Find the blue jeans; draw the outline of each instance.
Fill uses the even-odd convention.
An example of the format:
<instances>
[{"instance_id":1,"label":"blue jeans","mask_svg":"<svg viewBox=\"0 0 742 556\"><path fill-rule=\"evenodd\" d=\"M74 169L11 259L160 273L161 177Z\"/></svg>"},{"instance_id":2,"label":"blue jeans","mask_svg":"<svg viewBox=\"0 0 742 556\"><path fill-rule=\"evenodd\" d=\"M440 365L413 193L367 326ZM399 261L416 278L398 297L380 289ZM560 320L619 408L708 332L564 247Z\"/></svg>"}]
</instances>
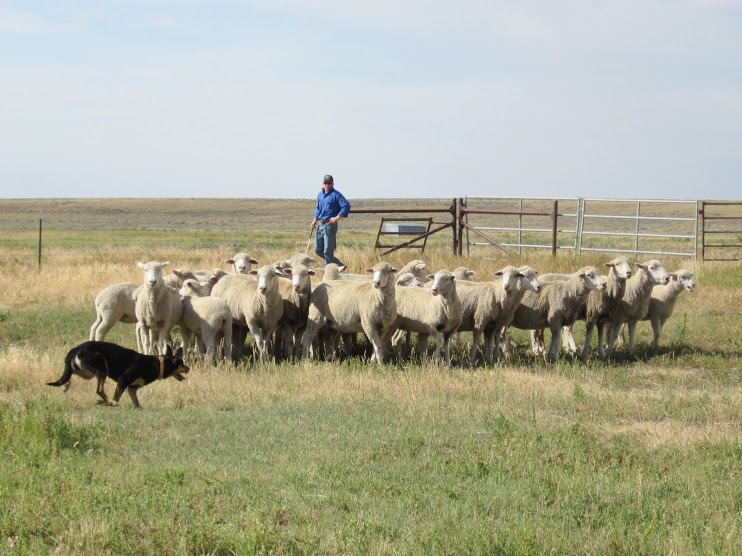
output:
<instances>
[{"instance_id":1,"label":"blue jeans","mask_svg":"<svg viewBox=\"0 0 742 556\"><path fill-rule=\"evenodd\" d=\"M338 228L338 224L326 224L319 222L315 239L315 253L325 261L323 267L330 263L334 263L340 266L344 265L334 255L336 241L336 237Z\"/></svg>"}]
</instances>

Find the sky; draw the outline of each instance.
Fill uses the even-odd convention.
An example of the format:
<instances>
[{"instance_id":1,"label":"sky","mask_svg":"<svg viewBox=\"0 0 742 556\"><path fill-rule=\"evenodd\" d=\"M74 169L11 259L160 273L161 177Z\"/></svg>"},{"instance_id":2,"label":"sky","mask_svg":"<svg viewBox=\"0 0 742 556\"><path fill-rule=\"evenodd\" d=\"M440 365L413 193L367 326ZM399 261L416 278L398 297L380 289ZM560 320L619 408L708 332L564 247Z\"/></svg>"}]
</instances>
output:
<instances>
[{"instance_id":1,"label":"sky","mask_svg":"<svg viewBox=\"0 0 742 556\"><path fill-rule=\"evenodd\" d=\"M381 0L351 2L347 0L0 0L0 198L134 197L314 198L326 173L334 175L336 188L350 198L565 197L636 199L742 199L742 0Z\"/></svg>"}]
</instances>

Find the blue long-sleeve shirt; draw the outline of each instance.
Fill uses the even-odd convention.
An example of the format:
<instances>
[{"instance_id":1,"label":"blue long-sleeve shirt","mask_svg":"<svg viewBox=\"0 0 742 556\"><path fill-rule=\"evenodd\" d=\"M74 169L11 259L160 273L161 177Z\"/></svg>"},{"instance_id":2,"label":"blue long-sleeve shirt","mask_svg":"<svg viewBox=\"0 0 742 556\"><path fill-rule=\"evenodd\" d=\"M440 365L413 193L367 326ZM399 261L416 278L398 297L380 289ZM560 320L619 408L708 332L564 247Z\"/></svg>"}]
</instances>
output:
<instances>
[{"instance_id":1,"label":"blue long-sleeve shirt","mask_svg":"<svg viewBox=\"0 0 742 556\"><path fill-rule=\"evenodd\" d=\"M325 220L339 215L346 217L350 211L350 204L340 192L333 188L326 196L323 189L320 191L317 198L317 203L314 217L321 220Z\"/></svg>"}]
</instances>

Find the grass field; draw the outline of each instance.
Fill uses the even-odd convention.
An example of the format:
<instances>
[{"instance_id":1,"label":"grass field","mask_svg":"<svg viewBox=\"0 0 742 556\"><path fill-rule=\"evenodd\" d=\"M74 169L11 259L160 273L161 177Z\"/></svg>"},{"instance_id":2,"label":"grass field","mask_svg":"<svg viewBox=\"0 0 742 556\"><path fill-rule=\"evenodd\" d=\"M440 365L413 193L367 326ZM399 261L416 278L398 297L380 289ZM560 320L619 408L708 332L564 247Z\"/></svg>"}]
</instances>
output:
<instances>
[{"instance_id":1,"label":"grass field","mask_svg":"<svg viewBox=\"0 0 742 556\"><path fill-rule=\"evenodd\" d=\"M454 369L411 364L376 367L357 357L341 362L218 365L194 364L188 381L154 383L139 393L144 410L135 411L127 398L117 409L97 406L93 383L75 379L67 394L44 384L61 376L64 353L86 338L94 317L93 298L102 287L115 282L142 280L136 261L170 260L174 268L211 268L242 249L265 263L305 249L308 229L283 225L297 216L293 213L253 229L183 227L149 230L144 222L128 228L58 226L66 239L46 251L39 271L32 228L8 227L0 240L0 270L3 276L0 324L0 554L544 554L742 554L742 389L742 264L696 264L686 259L664 259L668 269L690 268L697 278L698 290L682 296L663 333L659 353L650 353L651 330L647 322L639 327L637 358L620 349L614 361L564 359L553 366L528 354L526 333L515 333L519 349L511 362L473 370L463 364L469 335L454 349ZM483 280L505 264L529 264L543 272L565 272L584 264L600 264L605 258L527 253L521 257L479 256L458 260L447 243L427 249L423 258L434 269L468 265ZM348 227L340 231L340 257L356 271L377 260L368 240L376 232ZM133 325L118 324L107 339L134 347ZM419 256L415 250L389 256L394 265ZM578 342L585 329L575 326Z\"/></svg>"}]
</instances>

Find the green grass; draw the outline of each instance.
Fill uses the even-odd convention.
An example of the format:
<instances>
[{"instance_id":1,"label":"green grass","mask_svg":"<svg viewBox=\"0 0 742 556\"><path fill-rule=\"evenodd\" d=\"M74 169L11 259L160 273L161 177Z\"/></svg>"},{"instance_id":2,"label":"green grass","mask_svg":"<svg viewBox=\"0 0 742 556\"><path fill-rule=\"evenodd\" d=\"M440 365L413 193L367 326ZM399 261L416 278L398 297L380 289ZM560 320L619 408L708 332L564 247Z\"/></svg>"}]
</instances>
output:
<instances>
[{"instance_id":1,"label":"green grass","mask_svg":"<svg viewBox=\"0 0 742 556\"><path fill-rule=\"evenodd\" d=\"M651 352L651 327L639 324L636 357L619 348L613 361L564 358L554 365L529 354L527 332L512 332L519 347L511 361L473 370L466 366L468 333L454 349L455 369L409 363L379 368L358 357L339 362L220 365L193 364L188 382L155 382L138 394L144 409L136 412L126 396L118 408L97 406L94 383L75 378L69 393L44 384L61 376L64 353L88 337L95 292L157 249L180 265L214 266L245 245L238 234L203 231L168 232L107 230L88 236L69 230L68 243L45 252L45 266L36 271L33 249L0 242L0 268L10 286L0 313L0 554L577 554L742 554L742 395L739 388L742 369L742 265L692 265L699 289L683 296L663 332L659 353ZM448 239L425 253L435 267L469 265L485 280L494 269L513 262L561 272L587 264L600 264L605 257L537 256L491 261L492 254L460 260L450 255ZM305 247L309 230L302 232L250 231L266 261ZM344 230L343 247L356 264L374 259L367 231ZM106 339L131 347L134 343L134 325L117 324ZM664 261L671 270L693 264L684 258ZM418 251L407 251L397 259L418 257ZM578 343L584 331L579 323L575 328Z\"/></svg>"}]
</instances>

